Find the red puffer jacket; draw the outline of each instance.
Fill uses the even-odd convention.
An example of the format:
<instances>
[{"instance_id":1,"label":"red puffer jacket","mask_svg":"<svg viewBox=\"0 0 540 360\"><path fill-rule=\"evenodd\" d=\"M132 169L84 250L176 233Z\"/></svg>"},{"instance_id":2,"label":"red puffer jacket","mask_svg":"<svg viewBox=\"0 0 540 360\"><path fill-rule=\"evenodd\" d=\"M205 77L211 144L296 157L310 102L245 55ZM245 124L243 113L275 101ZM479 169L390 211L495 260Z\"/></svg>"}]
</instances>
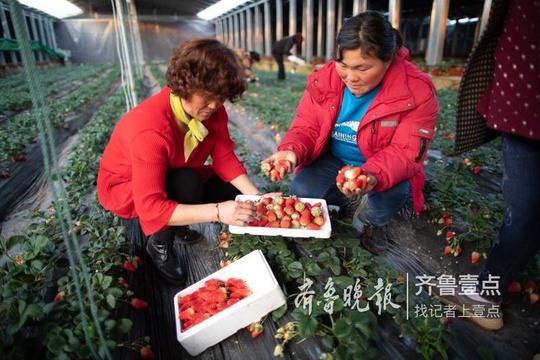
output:
<instances>
[{"instance_id":1,"label":"red puffer jacket","mask_svg":"<svg viewBox=\"0 0 540 360\"><path fill-rule=\"evenodd\" d=\"M429 76L419 70L411 63L408 50L401 48L383 78L381 89L370 106L361 122L357 135L357 143L366 160L363 167L379 181L374 191L384 191L406 179L410 180L415 211L417 214L424 209L424 198L422 192L425 181L423 166L428 147L432 139L439 108L434 85ZM297 113L277 150L292 150L298 157L299 168L309 164L328 150L332 131L338 116L345 86L335 69L335 61L330 61L321 69L308 76L306 89L297 108Z\"/></svg>"}]
</instances>

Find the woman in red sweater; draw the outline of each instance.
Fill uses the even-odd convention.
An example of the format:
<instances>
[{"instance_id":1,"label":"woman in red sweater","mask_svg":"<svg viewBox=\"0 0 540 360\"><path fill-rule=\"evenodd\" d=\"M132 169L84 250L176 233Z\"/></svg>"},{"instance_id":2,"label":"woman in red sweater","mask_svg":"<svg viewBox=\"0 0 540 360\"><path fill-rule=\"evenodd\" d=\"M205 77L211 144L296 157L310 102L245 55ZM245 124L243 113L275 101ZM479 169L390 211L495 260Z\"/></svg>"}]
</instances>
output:
<instances>
[{"instance_id":1,"label":"woman in red sweater","mask_svg":"<svg viewBox=\"0 0 540 360\"><path fill-rule=\"evenodd\" d=\"M123 219L138 219L144 233L149 237L146 250L161 276L174 285L184 284L186 277L183 261L174 252L173 243L176 236L183 243L192 243L200 238L200 234L189 228L190 224L218 221L231 225L243 225L254 217L255 212L252 204L233 201L237 194L255 194L259 191L247 175L245 168L234 153L234 145L228 130L228 117L223 103L227 100L233 103L239 100L246 87L243 70L233 51L215 39L199 39L185 42L173 52L166 74L167 86L160 92L141 103L126 114L117 124L102 157L98 177L98 199L104 207Z\"/></svg>"}]
</instances>

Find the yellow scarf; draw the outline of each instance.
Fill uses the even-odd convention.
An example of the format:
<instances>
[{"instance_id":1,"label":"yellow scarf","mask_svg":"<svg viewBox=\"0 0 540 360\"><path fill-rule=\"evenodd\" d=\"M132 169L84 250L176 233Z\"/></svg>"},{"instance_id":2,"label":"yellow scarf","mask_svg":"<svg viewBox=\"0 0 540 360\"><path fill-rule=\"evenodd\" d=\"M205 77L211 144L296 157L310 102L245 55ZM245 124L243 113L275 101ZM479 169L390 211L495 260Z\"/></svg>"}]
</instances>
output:
<instances>
[{"instance_id":1,"label":"yellow scarf","mask_svg":"<svg viewBox=\"0 0 540 360\"><path fill-rule=\"evenodd\" d=\"M182 106L181 100L178 96L171 93L170 96L170 104L174 115L180 127L181 122L182 123L188 126L188 130L184 138L184 151L185 161L187 161L189 157L192 152L197 146L205 137L208 133L208 131L199 119L193 118L190 120L184 110Z\"/></svg>"}]
</instances>

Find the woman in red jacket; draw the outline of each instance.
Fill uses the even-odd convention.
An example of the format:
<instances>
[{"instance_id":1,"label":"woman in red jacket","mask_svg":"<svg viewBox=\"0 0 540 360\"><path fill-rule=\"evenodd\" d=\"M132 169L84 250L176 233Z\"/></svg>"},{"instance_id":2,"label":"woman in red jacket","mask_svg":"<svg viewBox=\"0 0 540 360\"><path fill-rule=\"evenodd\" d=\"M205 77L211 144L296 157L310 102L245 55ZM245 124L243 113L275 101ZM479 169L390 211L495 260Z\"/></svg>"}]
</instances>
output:
<instances>
[{"instance_id":1,"label":"woman in red jacket","mask_svg":"<svg viewBox=\"0 0 540 360\"><path fill-rule=\"evenodd\" d=\"M428 147L432 139L438 108L435 88L430 78L411 63L408 52L402 45L401 35L382 14L374 11L367 11L349 19L339 31L333 59L322 68L308 76L306 90L302 97L295 116L276 153L262 162L272 162L285 158L290 163L289 172L299 168L291 186L291 193L299 196L323 198L330 204L342 207L348 206L354 196L367 194L367 207L354 223L363 234L361 242L372 253L378 254L386 249L388 245L384 233L384 228L395 214L405 206L412 196L416 214L423 210L424 202L422 191L425 180L423 165ZM369 173L367 189L352 191L336 185L336 176L343 165L360 166Z\"/></svg>"},{"instance_id":2,"label":"woman in red jacket","mask_svg":"<svg viewBox=\"0 0 540 360\"><path fill-rule=\"evenodd\" d=\"M234 153L234 144L228 132L228 117L223 104L227 99L231 102L237 101L245 90L245 82L243 70L233 51L214 39L200 39L185 42L173 52L166 75L167 85L163 90L132 109L117 124L101 159L97 187L99 201L107 209L124 219L138 219L144 233L149 236L146 250L161 276L171 283L181 285L187 280L183 262L174 252L173 243L176 236L180 241L188 244L198 240L201 235L187 226L196 223L219 221L231 225L243 225L256 215L252 204L232 201L237 194L257 194L258 190L248 177L245 168ZM209 157L213 160L211 165L206 165Z\"/></svg>"}]
</instances>

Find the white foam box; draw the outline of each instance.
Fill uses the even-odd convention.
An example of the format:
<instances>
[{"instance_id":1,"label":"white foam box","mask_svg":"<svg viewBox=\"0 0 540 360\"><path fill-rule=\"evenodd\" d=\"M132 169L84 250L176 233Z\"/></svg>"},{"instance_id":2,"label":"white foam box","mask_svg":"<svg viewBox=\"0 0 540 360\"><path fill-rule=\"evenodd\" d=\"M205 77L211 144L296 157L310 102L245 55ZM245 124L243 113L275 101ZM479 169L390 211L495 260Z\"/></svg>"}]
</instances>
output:
<instances>
[{"instance_id":1,"label":"white foam box","mask_svg":"<svg viewBox=\"0 0 540 360\"><path fill-rule=\"evenodd\" d=\"M326 202L324 199L312 198L306 198L298 197L300 201L312 204L321 203L321 208L325 222L323 226L318 230L312 230L304 228L297 229L289 228L278 228L249 226L239 226L229 225L229 232L233 234L246 234L270 236L298 237L303 238L329 238L331 235L331 221L329 215L328 207ZM238 201L257 201L264 196L248 195L238 195L235 200Z\"/></svg>"},{"instance_id":2,"label":"white foam box","mask_svg":"<svg viewBox=\"0 0 540 360\"><path fill-rule=\"evenodd\" d=\"M250 324L259 320L272 311L282 306L286 303L285 297L261 250L255 250L176 294L174 299L177 339L190 355L195 356L212 346L220 342ZM204 282L210 279L217 279L225 281L231 278L236 278L244 280L253 293L238 302L197 324L185 331L182 331L179 315L179 307L178 302L181 297L193 293L198 289L204 287Z\"/></svg>"}]
</instances>

